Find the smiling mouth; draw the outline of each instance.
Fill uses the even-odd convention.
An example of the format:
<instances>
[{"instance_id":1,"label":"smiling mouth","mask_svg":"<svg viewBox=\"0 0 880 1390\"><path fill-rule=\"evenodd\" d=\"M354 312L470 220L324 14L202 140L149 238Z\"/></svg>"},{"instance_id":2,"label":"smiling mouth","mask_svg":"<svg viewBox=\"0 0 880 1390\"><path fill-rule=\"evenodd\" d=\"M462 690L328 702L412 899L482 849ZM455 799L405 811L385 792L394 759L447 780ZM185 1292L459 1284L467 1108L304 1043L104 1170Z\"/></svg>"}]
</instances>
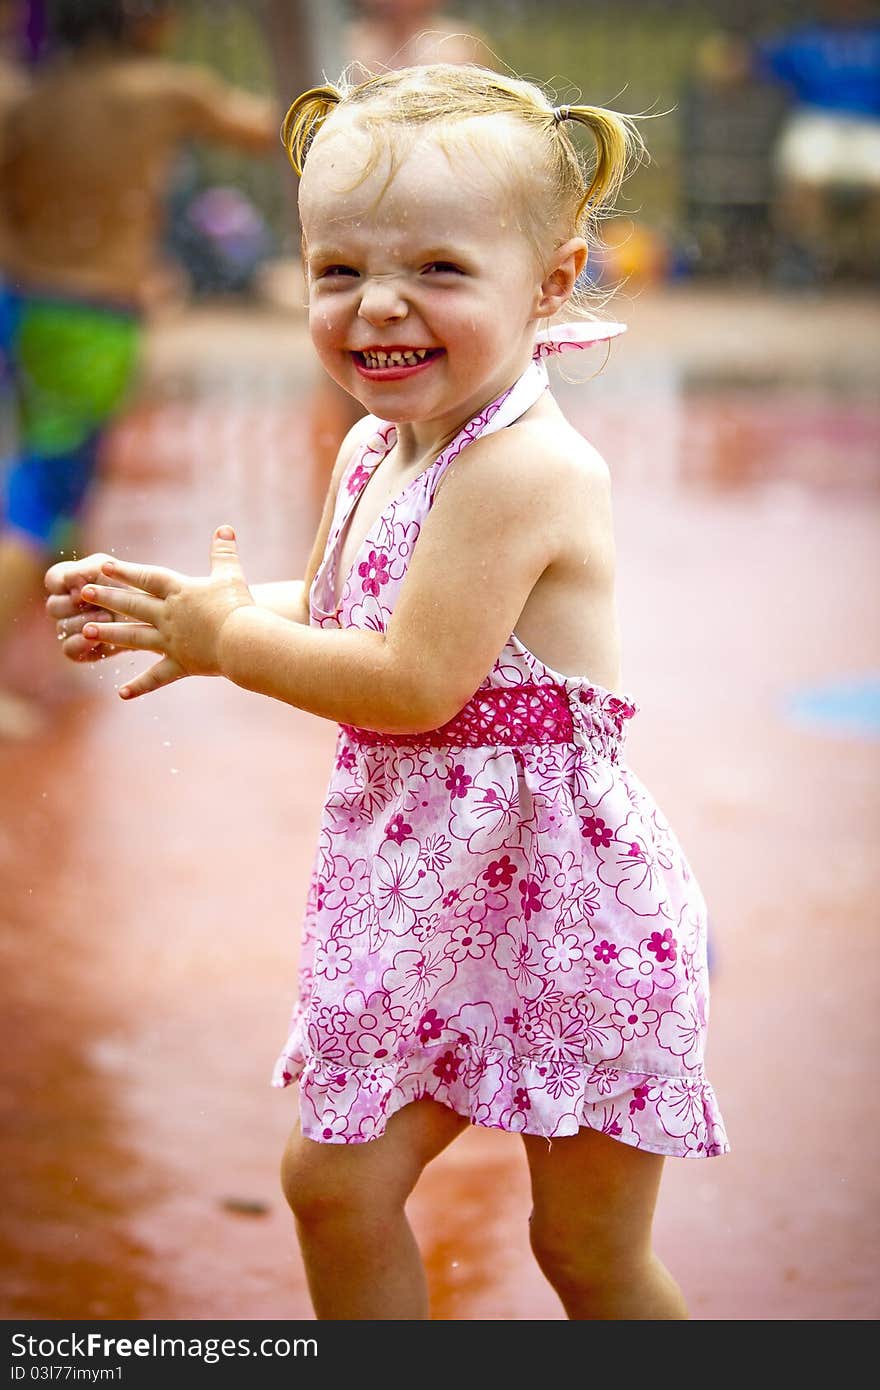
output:
<instances>
[{"instance_id":1,"label":"smiling mouth","mask_svg":"<svg viewBox=\"0 0 880 1390\"><path fill-rule=\"evenodd\" d=\"M398 348L393 349L372 349L352 352L358 368L371 374L390 372L397 374L406 373L426 365L443 354L443 348Z\"/></svg>"}]
</instances>

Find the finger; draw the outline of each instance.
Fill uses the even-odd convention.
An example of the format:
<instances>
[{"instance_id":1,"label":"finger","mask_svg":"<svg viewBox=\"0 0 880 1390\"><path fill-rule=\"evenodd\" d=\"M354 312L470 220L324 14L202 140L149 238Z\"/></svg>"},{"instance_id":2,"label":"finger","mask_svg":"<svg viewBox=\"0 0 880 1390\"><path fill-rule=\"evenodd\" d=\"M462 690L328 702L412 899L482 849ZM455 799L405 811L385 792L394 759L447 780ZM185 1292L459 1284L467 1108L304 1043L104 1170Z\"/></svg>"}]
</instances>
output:
<instances>
[{"instance_id":1,"label":"finger","mask_svg":"<svg viewBox=\"0 0 880 1390\"><path fill-rule=\"evenodd\" d=\"M99 642L85 638L81 633L87 622L108 622L111 627L115 626L109 613L99 608L82 609L78 608L72 616L59 619L56 623L56 636L61 645L62 654L68 659L77 662L87 661L94 662L112 654L118 650L111 644Z\"/></svg>"},{"instance_id":2,"label":"finger","mask_svg":"<svg viewBox=\"0 0 880 1390\"><path fill-rule=\"evenodd\" d=\"M59 617L56 621L56 627L59 640L81 633L84 625L88 622L112 622L113 618L109 611L101 607L88 605L81 605L76 607L71 615Z\"/></svg>"},{"instance_id":3,"label":"finger","mask_svg":"<svg viewBox=\"0 0 880 1390\"><path fill-rule=\"evenodd\" d=\"M150 595L136 589L122 588L111 586L87 584L82 592L83 599L95 606L117 614L124 618L155 624L160 616L161 602Z\"/></svg>"},{"instance_id":4,"label":"finger","mask_svg":"<svg viewBox=\"0 0 880 1390\"><path fill-rule=\"evenodd\" d=\"M45 602L46 612L51 619L56 621L71 618L81 611L78 604L68 591L58 594L52 594Z\"/></svg>"},{"instance_id":5,"label":"finger","mask_svg":"<svg viewBox=\"0 0 880 1390\"><path fill-rule=\"evenodd\" d=\"M102 574L111 576L115 579L121 579L127 584L138 590L163 598L176 591L180 577L174 572L163 568L139 564L133 564L113 558L106 561L102 567Z\"/></svg>"},{"instance_id":6,"label":"finger","mask_svg":"<svg viewBox=\"0 0 880 1390\"><path fill-rule=\"evenodd\" d=\"M80 632L63 640L61 651L66 658L79 663L93 663L111 656L120 654L118 649L108 644L89 642Z\"/></svg>"},{"instance_id":7,"label":"finger","mask_svg":"<svg viewBox=\"0 0 880 1390\"><path fill-rule=\"evenodd\" d=\"M50 596L45 603L46 611L49 617L56 622L66 621L72 630L72 623L81 618L86 621L90 617L96 618L100 614L106 614L110 611L93 604L89 604L76 597L74 593L69 593L64 595Z\"/></svg>"},{"instance_id":8,"label":"finger","mask_svg":"<svg viewBox=\"0 0 880 1390\"><path fill-rule=\"evenodd\" d=\"M62 645L61 649L64 656L75 661L87 659L94 660L108 654L111 649L108 645L91 642L82 637L82 630L86 622L101 622L112 621L112 615L100 608L90 608L86 610L77 610L72 617L61 618L56 623L56 638Z\"/></svg>"},{"instance_id":9,"label":"finger","mask_svg":"<svg viewBox=\"0 0 880 1390\"><path fill-rule=\"evenodd\" d=\"M127 700L158 690L182 678L186 673L172 658L165 657L119 689L120 697Z\"/></svg>"},{"instance_id":10,"label":"finger","mask_svg":"<svg viewBox=\"0 0 880 1390\"><path fill-rule=\"evenodd\" d=\"M155 628L148 624L138 624L122 622L101 623L87 622L83 628L82 636L91 642L107 643L121 649L162 652L159 635Z\"/></svg>"},{"instance_id":11,"label":"finger","mask_svg":"<svg viewBox=\"0 0 880 1390\"><path fill-rule=\"evenodd\" d=\"M46 571L43 584L49 593L57 595L66 593L72 588L80 588L91 579L96 579L100 574L102 565L113 558L104 553L97 553L79 560L57 562Z\"/></svg>"},{"instance_id":12,"label":"finger","mask_svg":"<svg viewBox=\"0 0 880 1390\"><path fill-rule=\"evenodd\" d=\"M217 528L212 538L210 553L212 575L220 575L241 574L241 567L234 530L231 526L225 525Z\"/></svg>"}]
</instances>

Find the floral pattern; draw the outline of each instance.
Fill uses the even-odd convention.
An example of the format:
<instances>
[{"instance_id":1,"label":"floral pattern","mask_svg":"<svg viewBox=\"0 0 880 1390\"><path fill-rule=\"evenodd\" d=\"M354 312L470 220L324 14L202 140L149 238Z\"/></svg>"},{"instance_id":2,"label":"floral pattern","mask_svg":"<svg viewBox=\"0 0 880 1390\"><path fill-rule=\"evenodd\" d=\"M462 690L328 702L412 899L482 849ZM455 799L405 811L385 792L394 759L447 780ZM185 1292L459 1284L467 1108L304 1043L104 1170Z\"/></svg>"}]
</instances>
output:
<instances>
[{"instance_id":1,"label":"floral pattern","mask_svg":"<svg viewBox=\"0 0 880 1390\"><path fill-rule=\"evenodd\" d=\"M692 1158L727 1152L725 1129L703 1063L709 1010L705 905L699 886L663 813L620 755L633 703L582 678L566 677L544 665L512 635L474 699L491 692L494 710L506 708L502 692L552 686L567 706L565 732L531 740L526 726L512 722L507 743L496 721L480 746L444 746L445 737L408 741L341 727L306 908L298 999L273 1084L299 1083L302 1133L321 1143L359 1143L379 1137L395 1110L428 1095L479 1125L553 1138L588 1127L652 1152ZM515 421L547 389L545 355L615 335L620 325L569 326L541 338L525 375L467 424L449 447L392 502L374 525L348 575L337 585L339 542L364 486L394 442L394 426L382 422L349 467L310 599L313 625L385 630L442 473L470 440Z\"/></svg>"}]
</instances>

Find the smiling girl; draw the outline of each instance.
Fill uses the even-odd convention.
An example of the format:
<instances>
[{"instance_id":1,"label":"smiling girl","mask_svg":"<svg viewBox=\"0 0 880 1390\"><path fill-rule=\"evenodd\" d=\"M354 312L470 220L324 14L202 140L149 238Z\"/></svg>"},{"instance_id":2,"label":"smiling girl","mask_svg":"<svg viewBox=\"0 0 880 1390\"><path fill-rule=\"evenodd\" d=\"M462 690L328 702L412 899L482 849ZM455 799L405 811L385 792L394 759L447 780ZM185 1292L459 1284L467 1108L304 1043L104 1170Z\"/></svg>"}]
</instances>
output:
<instances>
[{"instance_id":1,"label":"smiling girl","mask_svg":"<svg viewBox=\"0 0 880 1390\"><path fill-rule=\"evenodd\" d=\"M151 651L160 659L119 691L128 700L188 675L216 675L341 724L307 910L297 1006L274 1081L299 1084L300 1118L282 1169L318 1319L415 1319L429 1316L425 1276L404 1206L422 1170L471 1123L521 1135L532 1181L531 1245L571 1319L685 1318L683 1296L650 1247L663 1158L721 1155L728 1142L702 1062L708 1013L705 901L668 822L621 756L627 724L637 709L621 691L608 468L553 401L543 360L550 353L585 350L622 332L620 324L589 322L546 328L571 300L598 212L611 202L624 174L633 135L625 119L592 106L553 107L535 86L474 67L436 65L308 92L291 106L282 134L298 173L313 341L323 366L369 412L344 441L303 583L248 587L229 526L216 530L207 579L98 555L48 571L49 607L71 659L121 649ZM597 156L585 167L568 132L572 121L591 132Z\"/></svg>"}]
</instances>

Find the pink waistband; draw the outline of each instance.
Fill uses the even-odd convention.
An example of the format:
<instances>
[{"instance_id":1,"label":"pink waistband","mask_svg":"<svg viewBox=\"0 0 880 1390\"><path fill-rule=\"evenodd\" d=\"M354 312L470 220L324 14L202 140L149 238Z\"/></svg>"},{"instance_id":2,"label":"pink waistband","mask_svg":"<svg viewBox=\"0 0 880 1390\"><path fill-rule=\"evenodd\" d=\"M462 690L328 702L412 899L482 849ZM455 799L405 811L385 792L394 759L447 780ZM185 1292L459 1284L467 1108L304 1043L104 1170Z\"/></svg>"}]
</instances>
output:
<instances>
[{"instance_id":1,"label":"pink waistband","mask_svg":"<svg viewBox=\"0 0 880 1390\"><path fill-rule=\"evenodd\" d=\"M477 692L455 717L437 729L411 734L389 734L343 725L344 732L356 743L369 746L399 746L429 748L453 747L514 746L569 743L573 740L573 721L566 688L555 684L525 684L517 687L488 689Z\"/></svg>"}]
</instances>

